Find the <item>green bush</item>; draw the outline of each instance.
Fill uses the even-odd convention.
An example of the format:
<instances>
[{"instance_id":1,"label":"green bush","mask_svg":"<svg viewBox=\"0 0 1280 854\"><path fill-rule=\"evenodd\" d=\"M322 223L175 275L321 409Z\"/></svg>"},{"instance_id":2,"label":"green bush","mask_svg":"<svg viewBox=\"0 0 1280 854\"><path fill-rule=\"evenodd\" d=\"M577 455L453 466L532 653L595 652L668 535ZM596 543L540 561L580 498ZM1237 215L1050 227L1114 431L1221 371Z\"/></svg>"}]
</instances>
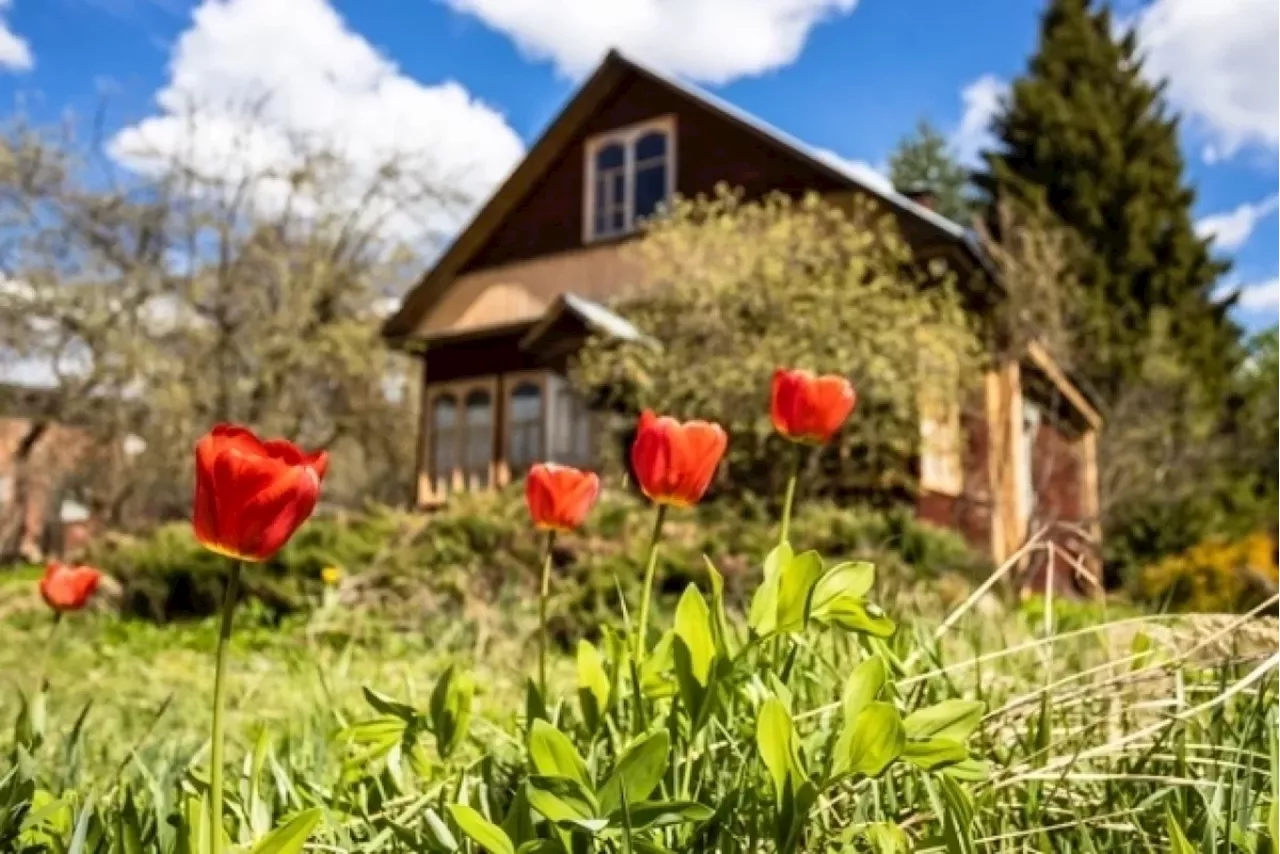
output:
<instances>
[{"instance_id":1,"label":"green bush","mask_svg":"<svg viewBox=\"0 0 1280 854\"><path fill-rule=\"evenodd\" d=\"M422 515L373 505L364 512L319 516L303 527L275 557L244 574L244 596L277 617L312 607L320 601L324 568L337 566L346 580L345 601L395 613L398 608L457 608L468 602L499 604L511 599L530 600L541 540L529 525L519 489L500 492L459 497L439 512ZM829 553L879 562L884 585L901 589L952 572L977 580L991 568L953 532L918 522L906 508L886 511L820 502L799 505L793 527L795 543ZM638 588L652 515L644 501L621 492L609 492L582 533L561 538L557 544L554 621L557 638L570 643L617 609L618 591L630 595ZM112 537L101 543L90 558L122 583L121 609L127 615L157 621L202 617L216 613L222 596L227 560L200 547L187 523L172 523L141 537ZM689 582L706 585L704 555L716 555L730 607L742 608L758 556L770 550L778 534L762 503L723 501L669 516L662 554L659 595L676 596Z\"/></svg>"}]
</instances>

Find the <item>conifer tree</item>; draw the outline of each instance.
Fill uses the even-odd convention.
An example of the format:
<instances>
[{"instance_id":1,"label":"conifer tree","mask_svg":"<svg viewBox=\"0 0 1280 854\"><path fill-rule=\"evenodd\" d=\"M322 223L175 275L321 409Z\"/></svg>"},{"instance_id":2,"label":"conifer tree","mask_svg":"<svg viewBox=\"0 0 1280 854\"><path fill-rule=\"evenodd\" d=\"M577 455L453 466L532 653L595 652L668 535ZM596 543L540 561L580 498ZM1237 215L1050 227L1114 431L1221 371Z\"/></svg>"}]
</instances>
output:
<instances>
[{"instance_id":1,"label":"conifer tree","mask_svg":"<svg viewBox=\"0 0 1280 854\"><path fill-rule=\"evenodd\" d=\"M936 198L936 210L943 215L967 227L974 214L974 205L967 192L969 177L967 170L957 162L944 137L925 119L917 125L914 135L902 138L890 157L890 177L895 188L926 187Z\"/></svg>"},{"instance_id":2,"label":"conifer tree","mask_svg":"<svg viewBox=\"0 0 1280 854\"><path fill-rule=\"evenodd\" d=\"M1210 387L1224 390L1236 359L1238 331L1226 316L1227 306L1215 300L1211 291L1228 266L1212 255L1210 246L1195 234L1191 210L1194 194L1184 181L1176 118L1166 110L1161 88L1145 79L1135 34L1117 33L1109 10L1086 0L1050 0L1042 20L1039 47L994 122L997 148L984 154L985 168L975 181L990 205L1001 196L1033 207L1043 206L1080 238L1072 263L1082 293L1079 371L1105 399L1116 395L1136 369L1154 311L1161 310L1171 319L1171 335L1184 361Z\"/></svg>"}]
</instances>

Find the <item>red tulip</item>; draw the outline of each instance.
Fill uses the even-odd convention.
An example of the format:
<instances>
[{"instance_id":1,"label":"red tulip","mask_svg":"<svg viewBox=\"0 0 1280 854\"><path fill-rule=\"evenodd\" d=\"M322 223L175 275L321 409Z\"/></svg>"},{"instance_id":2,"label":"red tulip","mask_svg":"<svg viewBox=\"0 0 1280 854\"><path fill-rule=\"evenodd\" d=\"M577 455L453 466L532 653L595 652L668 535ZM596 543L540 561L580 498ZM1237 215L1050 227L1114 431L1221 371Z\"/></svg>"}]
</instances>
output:
<instances>
[{"instance_id":1,"label":"red tulip","mask_svg":"<svg viewBox=\"0 0 1280 854\"><path fill-rule=\"evenodd\" d=\"M600 484L598 475L555 463L539 463L532 466L526 477L526 502L536 527L542 530L567 532L580 527L599 495Z\"/></svg>"},{"instance_id":2,"label":"red tulip","mask_svg":"<svg viewBox=\"0 0 1280 854\"><path fill-rule=\"evenodd\" d=\"M286 440L263 441L246 428L226 424L217 426L196 445L196 482L193 522L197 539L210 550L242 561L266 561L281 548L314 510L328 462L325 451L309 454Z\"/></svg>"},{"instance_id":3,"label":"red tulip","mask_svg":"<svg viewBox=\"0 0 1280 854\"><path fill-rule=\"evenodd\" d=\"M40 582L40 593L49 607L58 612L76 611L83 608L99 585L102 575L97 569L87 566L70 566L53 560L46 567L45 573Z\"/></svg>"},{"instance_id":4,"label":"red tulip","mask_svg":"<svg viewBox=\"0 0 1280 854\"><path fill-rule=\"evenodd\" d=\"M682 423L668 416L656 417L652 411L645 409L640 418L637 435L631 449L632 466L643 493L654 502L684 507L693 506L699 502L709 486L727 446L727 435L720 425L706 421L694 420Z\"/></svg>"},{"instance_id":5,"label":"red tulip","mask_svg":"<svg viewBox=\"0 0 1280 854\"><path fill-rule=\"evenodd\" d=\"M794 441L823 445L828 442L854 409L856 402L856 391L845 377L838 375L816 376L809 371L777 369L773 375L771 401L771 419L776 430L785 437Z\"/></svg>"}]
</instances>

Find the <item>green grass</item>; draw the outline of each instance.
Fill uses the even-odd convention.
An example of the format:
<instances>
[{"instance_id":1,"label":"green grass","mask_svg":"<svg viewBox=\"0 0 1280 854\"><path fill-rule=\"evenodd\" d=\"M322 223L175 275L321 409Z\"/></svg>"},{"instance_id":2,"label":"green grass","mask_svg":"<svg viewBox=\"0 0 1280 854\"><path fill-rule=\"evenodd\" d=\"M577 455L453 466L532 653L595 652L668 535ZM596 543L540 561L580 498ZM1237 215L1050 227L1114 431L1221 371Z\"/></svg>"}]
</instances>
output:
<instances>
[{"instance_id":1,"label":"green grass","mask_svg":"<svg viewBox=\"0 0 1280 854\"><path fill-rule=\"evenodd\" d=\"M809 770L824 756L839 720L840 688L855 662L873 653L894 664L893 701L907 712L954 698L979 698L987 709L970 749L992 763L988 777L959 786L909 768L841 783L819 796L800 851L870 851L880 825L897 824L917 851L1170 852L1178 833L1197 851L1274 851L1277 700L1275 602L1248 616L1151 616L1116 606L1038 601L1011 607L971 602L941 631L941 612L927 584L900 590L886 607L901 623L888 643L830 632L800 634L787 693ZM391 621L365 611L331 608L273 625L263 611L240 614L231 659L229 750L234 803L260 802L266 818L241 822L245 841L313 805L324 809L310 849L325 852L476 851L449 818L448 803L467 802L499 820L524 772L524 677L533 671L533 602ZM215 627L211 621L160 626L103 615L71 615L48 645L46 615L29 610L0 623L0 721L15 722L46 655L49 686L35 747L15 752L22 728L0 730L0 754L34 782L22 843L37 851L66 851L82 808L101 852L121 850L115 822L131 809L158 850L183 851L179 817L204 784ZM702 733L676 730L672 790L713 806L737 798L731 834L714 844L660 830L657 839L689 851L773 851L771 791L755 753L753 697L772 693L766 649L738 694ZM427 720L432 689L450 664L468 670L475 684L474 716L455 756L353 750L351 733L371 733L387 715L369 707L364 686L413 707ZM627 740L628 708L622 704L594 738L584 730L574 661L561 653L554 662L551 695L564 700L561 725L600 774ZM455 849L433 836L441 821L451 827ZM673 602L665 601L658 621L670 625ZM622 850L614 837L594 850Z\"/></svg>"}]
</instances>

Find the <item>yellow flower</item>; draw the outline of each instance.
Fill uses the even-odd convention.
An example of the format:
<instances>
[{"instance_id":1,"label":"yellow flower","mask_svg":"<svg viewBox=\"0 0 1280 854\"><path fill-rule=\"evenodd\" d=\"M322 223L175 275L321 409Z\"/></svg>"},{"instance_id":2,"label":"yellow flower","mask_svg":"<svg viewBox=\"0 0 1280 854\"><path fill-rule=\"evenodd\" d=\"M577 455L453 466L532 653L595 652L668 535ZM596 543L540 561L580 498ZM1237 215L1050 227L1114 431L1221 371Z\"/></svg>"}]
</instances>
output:
<instances>
[{"instance_id":1,"label":"yellow flower","mask_svg":"<svg viewBox=\"0 0 1280 854\"><path fill-rule=\"evenodd\" d=\"M326 566L321 573L321 579L326 586L337 586L341 581L344 574L342 568L335 566Z\"/></svg>"}]
</instances>

